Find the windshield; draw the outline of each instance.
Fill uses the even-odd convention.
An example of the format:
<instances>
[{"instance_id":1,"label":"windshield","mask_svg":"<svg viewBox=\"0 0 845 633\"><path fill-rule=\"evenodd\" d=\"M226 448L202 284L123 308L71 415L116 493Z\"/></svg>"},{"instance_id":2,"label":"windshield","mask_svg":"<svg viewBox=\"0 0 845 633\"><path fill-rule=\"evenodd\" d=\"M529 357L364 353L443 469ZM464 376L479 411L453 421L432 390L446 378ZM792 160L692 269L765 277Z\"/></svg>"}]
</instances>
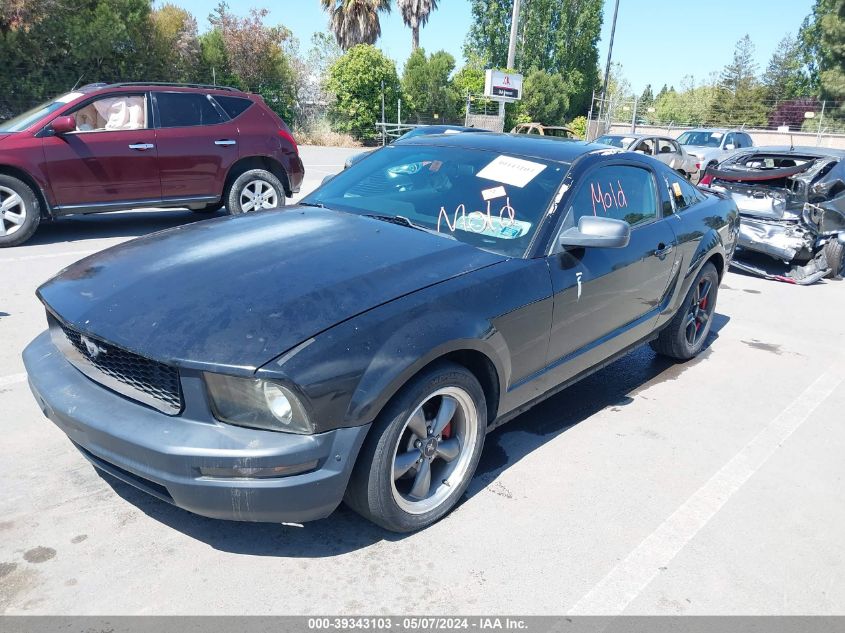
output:
<instances>
[{"instance_id":1,"label":"windshield","mask_svg":"<svg viewBox=\"0 0 845 633\"><path fill-rule=\"evenodd\" d=\"M687 131L680 135L677 140L682 145L713 147L718 148L724 135L723 133L719 132L691 131Z\"/></svg>"},{"instance_id":2,"label":"windshield","mask_svg":"<svg viewBox=\"0 0 845 633\"><path fill-rule=\"evenodd\" d=\"M51 101L44 103L8 120L0 122L0 132L18 132L26 129L44 117L56 111L71 101L82 95L82 93L68 93Z\"/></svg>"},{"instance_id":3,"label":"windshield","mask_svg":"<svg viewBox=\"0 0 845 633\"><path fill-rule=\"evenodd\" d=\"M520 256L524 254L569 166L564 163L523 158L491 151L451 147L419 146L388 146L339 174L305 199L303 204L320 205L351 213L405 218L415 225L484 249L508 256Z\"/></svg>"},{"instance_id":4,"label":"windshield","mask_svg":"<svg viewBox=\"0 0 845 633\"><path fill-rule=\"evenodd\" d=\"M605 135L598 138L594 141L597 143L611 146L624 149L632 142L637 139L629 137Z\"/></svg>"}]
</instances>

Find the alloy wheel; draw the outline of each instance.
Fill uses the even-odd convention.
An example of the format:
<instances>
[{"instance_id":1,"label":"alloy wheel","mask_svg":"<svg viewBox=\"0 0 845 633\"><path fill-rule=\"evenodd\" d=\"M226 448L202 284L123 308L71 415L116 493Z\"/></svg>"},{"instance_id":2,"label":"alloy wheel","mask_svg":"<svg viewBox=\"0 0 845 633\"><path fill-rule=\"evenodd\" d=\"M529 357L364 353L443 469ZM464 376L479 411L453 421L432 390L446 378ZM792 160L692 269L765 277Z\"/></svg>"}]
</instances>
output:
<instances>
[{"instance_id":1,"label":"alloy wheel","mask_svg":"<svg viewBox=\"0 0 845 633\"><path fill-rule=\"evenodd\" d=\"M0 236L5 236L14 234L24 225L27 215L27 211L26 206L21 196L13 190L4 186L0 186Z\"/></svg>"},{"instance_id":2,"label":"alloy wheel","mask_svg":"<svg viewBox=\"0 0 845 633\"><path fill-rule=\"evenodd\" d=\"M463 389L456 387L445 387L430 394L414 411L407 420L397 442L394 452L392 483L393 497L399 507L410 514L423 514L440 506L460 484L466 476L473 457L473 452L478 432L478 413L472 397Z\"/></svg>"},{"instance_id":3,"label":"alloy wheel","mask_svg":"<svg viewBox=\"0 0 845 633\"><path fill-rule=\"evenodd\" d=\"M248 183L241 192L240 197L240 205L243 212L249 212L264 209L278 208L278 194L273 186L267 182L263 180L256 179Z\"/></svg>"},{"instance_id":4,"label":"alloy wheel","mask_svg":"<svg viewBox=\"0 0 845 633\"><path fill-rule=\"evenodd\" d=\"M685 323L685 338L691 348L696 347L708 331L714 306L712 294L715 287L710 279L703 277L697 284L690 303Z\"/></svg>"}]
</instances>

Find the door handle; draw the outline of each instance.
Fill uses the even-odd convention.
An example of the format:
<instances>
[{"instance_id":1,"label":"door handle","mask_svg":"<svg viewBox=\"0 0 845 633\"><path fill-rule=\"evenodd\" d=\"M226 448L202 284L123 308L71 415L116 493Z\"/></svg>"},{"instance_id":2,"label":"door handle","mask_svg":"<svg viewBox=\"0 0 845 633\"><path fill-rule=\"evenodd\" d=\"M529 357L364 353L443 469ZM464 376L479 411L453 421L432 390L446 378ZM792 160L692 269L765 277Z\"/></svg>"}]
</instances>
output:
<instances>
[{"instance_id":1,"label":"door handle","mask_svg":"<svg viewBox=\"0 0 845 633\"><path fill-rule=\"evenodd\" d=\"M237 141L228 139L224 139L220 140L216 140L214 143L219 146L230 146L235 145Z\"/></svg>"},{"instance_id":2,"label":"door handle","mask_svg":"<svg viewBox=\"0 0 845 633\"><path fill-rule=\"evenodd\" d=\"M149 149L153 149L156 145L149 143L138 143L136 144L130 144L128 147L133 150L144 151Z\"/></svg>"},{"instance_id":3,"label":"door handle","mask_svg":"<svg viewBox=\"0 0 845 633\"><path fill-rule=\"evenodd\" d=\"M667 245L660 243L654 253L655 256L662 260L673 251L674 247L673 245Z\"/></svg>"}]
</instances>

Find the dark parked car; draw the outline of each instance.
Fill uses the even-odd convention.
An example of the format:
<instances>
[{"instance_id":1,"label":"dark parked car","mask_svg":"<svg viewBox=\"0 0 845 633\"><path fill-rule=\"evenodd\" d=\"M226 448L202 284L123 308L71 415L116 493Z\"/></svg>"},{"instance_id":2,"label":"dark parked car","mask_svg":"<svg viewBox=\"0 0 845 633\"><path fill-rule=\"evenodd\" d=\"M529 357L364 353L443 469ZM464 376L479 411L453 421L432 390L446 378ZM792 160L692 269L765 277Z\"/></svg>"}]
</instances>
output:
<instances>
[{"instance_id":1,"label":"dark parked car","mask_svg":"<svg viewBox=\"0 0 845 633\"><path fill-rule=\"evenodd\" d=\"M288 211L219 218L135 240L74 263L39 289L50 327L23 352L30 383L40 407L96 467L169 502L199 514L226 519L299 522L328 516L344 498L352 508L388 529L409 532L444 517L464 493L478 463L486 432L645 341L670 358L689 359L701 350L711 327L720 279L730 261L739 227L736 206L729 198L702 192L655 159L581 142L487 133L412 138L388 147L336 177Z\"/></svg>"},{"instance_id":2,"label":"dark parked car","mask_svg":"<svg viewBox=\"0 0 845 633\"><path fill-rule=\"evenodd\" d=\"M486 132L487 130L472 127L452 125L423 125L413 128L396 139L393 142L419 136L426 136L444 134L448 135L469 132ZM350 156L345 160L344 169L348 169L349 167L381 148L367 150Z\"/></svg>"},{"instance_id":3,"label":"dark parked car","mask_svg":"<svg viewBox=\"0 0 845 633\"><path fill-rule=\"evenodd\" d=\"M72 214L84 214L147 207L174 207L213 212L225 205L231 214L284 206L285 197L298 191L305 173L296 144L286 124L258 96L227 88L146 83L142 84L92 84L59 97L10 120L0 122L0 247L20 245L33 235L41 221Z\"/></svg>"}]
</instances>

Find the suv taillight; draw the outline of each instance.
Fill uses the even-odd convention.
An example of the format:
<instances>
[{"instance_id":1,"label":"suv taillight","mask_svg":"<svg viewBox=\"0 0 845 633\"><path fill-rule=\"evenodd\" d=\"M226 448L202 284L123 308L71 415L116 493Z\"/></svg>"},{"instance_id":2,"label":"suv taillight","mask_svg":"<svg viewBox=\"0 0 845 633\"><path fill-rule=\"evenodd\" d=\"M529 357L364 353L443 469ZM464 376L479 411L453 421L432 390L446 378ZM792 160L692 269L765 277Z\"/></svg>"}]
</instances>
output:
<instances>
[{"instance_id":1,"label":"suv taillight","mask_svg":"<svg viewBox=\"0 0 845 633\"><path fill-rule=\"evenodd\" d=\"M298 154L298 146L296 142L291 133L284 129L279 129L278 132L279 136L289 142L292 146L296 154Z\"/></svg>"},{"instance_id":2,"label":"suv taillight","mask_svg":"<svg viewBox=\"0 0 845 633\"><path fill-rule=\"evenodd\" d=\"M713 175L708 173L706 173L701 179L698 184L702 186L708 186L712 183L713 179Z\"/></svg>"}]
</instances>

